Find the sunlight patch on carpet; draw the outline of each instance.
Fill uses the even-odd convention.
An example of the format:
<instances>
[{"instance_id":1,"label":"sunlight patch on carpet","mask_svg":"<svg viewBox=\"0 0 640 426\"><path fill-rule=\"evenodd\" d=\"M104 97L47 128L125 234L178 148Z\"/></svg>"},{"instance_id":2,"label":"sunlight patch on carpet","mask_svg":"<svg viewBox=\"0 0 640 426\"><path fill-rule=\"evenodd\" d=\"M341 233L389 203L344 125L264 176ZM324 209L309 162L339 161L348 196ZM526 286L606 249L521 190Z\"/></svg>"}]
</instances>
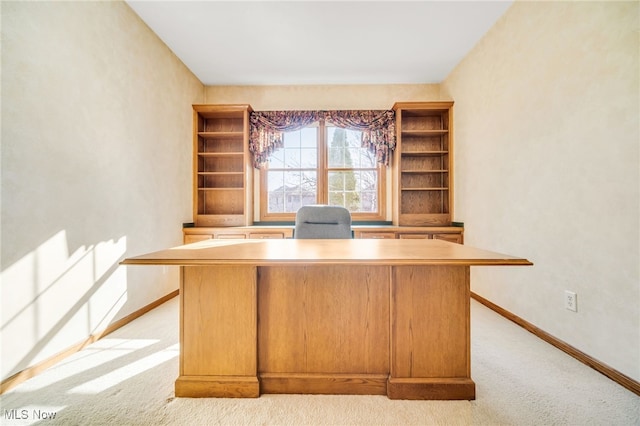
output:
<instances>
[{"instance_id":1,"label":"sunlight patch on carpet","mask_svg":"<svg viewBox=\"0 0 640 426\"><path fill-rule=\"evenodd\" d=\"M97 394L132 378L171 359L179 356L179 348L177 343L162 350L140 359L92 380L86 382L69 390L68 394Z\"/></svg>"}]
</instances>

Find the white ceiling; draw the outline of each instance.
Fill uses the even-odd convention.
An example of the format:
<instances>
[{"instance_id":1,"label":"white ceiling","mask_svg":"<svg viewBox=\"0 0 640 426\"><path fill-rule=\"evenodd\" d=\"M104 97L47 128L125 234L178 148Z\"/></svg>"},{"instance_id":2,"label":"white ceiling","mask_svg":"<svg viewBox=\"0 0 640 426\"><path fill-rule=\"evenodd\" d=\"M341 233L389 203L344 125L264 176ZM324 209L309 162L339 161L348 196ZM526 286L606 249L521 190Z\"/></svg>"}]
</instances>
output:
<instances>
[{"instance_id":1,"label":"white ceiling","mask_svg":"<svg viewBox=\"0 0 640 426\"><path fill-rule=\"evenodd\" d=\"M206 85L367 84L437 83L442 81L506 10L513 1L225 1L143 1L127 0L128 4L193 73Z\"/></svg>"}]
</instances>

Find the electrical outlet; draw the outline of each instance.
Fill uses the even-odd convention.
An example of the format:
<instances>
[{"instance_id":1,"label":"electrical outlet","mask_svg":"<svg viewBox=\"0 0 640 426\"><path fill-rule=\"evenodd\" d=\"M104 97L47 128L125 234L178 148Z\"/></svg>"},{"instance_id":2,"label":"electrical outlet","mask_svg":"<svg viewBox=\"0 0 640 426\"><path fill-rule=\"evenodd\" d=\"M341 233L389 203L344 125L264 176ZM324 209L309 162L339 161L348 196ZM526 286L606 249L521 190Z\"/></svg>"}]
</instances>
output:
<instances>
[{"instance_id":1,"label":"electrical outlet","mask_svg":"<svg viewBox=\"0 0 640 426\"><path fill-rule=\"evenodd\" d=\"M577 312L577 297L576 293L568 290L565 290L565 308L574 312Z\"/></svg>"}]
</instances>

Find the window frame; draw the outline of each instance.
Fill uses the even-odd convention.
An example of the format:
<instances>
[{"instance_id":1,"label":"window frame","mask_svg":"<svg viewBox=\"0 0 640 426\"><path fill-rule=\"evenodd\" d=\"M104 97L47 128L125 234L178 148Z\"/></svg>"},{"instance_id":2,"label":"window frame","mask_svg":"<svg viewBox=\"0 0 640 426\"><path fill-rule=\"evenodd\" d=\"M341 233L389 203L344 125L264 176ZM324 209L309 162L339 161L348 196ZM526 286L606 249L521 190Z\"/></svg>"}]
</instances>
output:
<instances>
[{"instance_id":1,"label":"window frame","mask_svg":"<svg viewBox=\"0 0 640 426\"><path fill-rule=\"evenodd\" d=\"M328 168L328 149L327 130L327 126L341 127L322 119L306 127L316 127L318 139L318 156L317 167L318 179L317 186L318 190L317 199L317 204L328 204L328 186L329 172L333 170L345 170L340 168ZM377 165L376 169L378 174L378 212L351 212L352 220L357 221L384 221L386 217L386 199L387 195L386 186L386 166L380 163L376 163ZM268 163L264 169L259 169L260 181L260 221L268 222L287 221L295 221L295 212L289 213L268 213L268 183L267 179L268 169Z\"/></svg>"}]
</instances>

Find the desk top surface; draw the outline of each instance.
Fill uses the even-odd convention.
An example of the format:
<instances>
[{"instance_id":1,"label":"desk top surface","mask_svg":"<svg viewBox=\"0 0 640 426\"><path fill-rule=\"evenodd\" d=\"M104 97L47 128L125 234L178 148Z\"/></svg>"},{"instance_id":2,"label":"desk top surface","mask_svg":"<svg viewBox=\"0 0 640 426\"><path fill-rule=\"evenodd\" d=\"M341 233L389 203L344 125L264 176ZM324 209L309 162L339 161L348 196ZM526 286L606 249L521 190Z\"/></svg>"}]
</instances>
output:
<instances>
[{"instance_id":1,"label":"desk top surface","mask_svg":"<svg viewBox=\"0 0 640 426\"><path fill-rule=\"evenodd\" d=\"M418 239L283 239L252 240L207 240L125 259L121 264L130 265L221 265L239 264L263 266L267 265L324 264L415 265L533 265L526 259L439 240Z\"/></svg>"}]
</instances>

